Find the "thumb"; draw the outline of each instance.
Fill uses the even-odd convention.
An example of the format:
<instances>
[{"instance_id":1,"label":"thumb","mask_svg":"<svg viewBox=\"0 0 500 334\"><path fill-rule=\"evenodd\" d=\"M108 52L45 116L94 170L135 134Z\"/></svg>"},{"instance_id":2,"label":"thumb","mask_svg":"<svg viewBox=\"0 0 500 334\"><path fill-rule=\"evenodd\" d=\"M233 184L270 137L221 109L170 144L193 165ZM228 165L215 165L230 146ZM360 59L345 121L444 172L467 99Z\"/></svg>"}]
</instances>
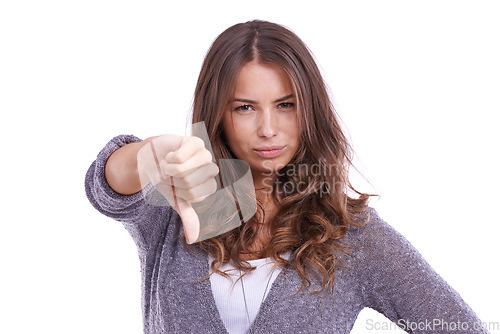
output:
<instances>
[{"instance_id":1,"label":"thumb","mask_svg":"<svg viewBox=\"0 0 500 334\"><path fill-rule=\"evenodd\" d=\"M181 218L184 229L186 240L188 244L192 244L198 239L200 230L200 223L198 215L190 203L180 197L176 197L177 199L176 204L174 208L177 212Z\"/></svg>"},{"instance_id":2,"label":"thumb","mask_svg":"<svg viewBox=\"0 0 500 334\"><path fill-rule=\"evenodd\" d=\"M200 223L198 215L190 203L181 197L176 196L175 186L170 185L161 182L155 185L155 187L159 192L167 201L170 205L179 215L182 221L186 238L187 243L190 244L194 243L199 237L200 229Z\"/></svg>"}]
</instances>

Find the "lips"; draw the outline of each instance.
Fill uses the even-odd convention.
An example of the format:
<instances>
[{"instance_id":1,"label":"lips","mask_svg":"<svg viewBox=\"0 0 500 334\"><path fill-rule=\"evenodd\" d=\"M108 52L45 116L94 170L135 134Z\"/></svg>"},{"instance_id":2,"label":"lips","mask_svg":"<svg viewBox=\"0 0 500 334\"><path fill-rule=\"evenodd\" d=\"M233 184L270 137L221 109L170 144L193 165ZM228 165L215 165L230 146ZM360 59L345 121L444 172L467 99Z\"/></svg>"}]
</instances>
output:
<instances>
[{"instance_id":1,"label":"lips","mask_svg":"<svg viewBox=\"0 0 500 334\"><path fill-rule=\"evenodd\" d=\"M260 151L264 151L279 150L285 147L284 145L271 145L269 146L264 146L256 148L253 150Z\"/></svg>"},{"instance_id":2,"label":"lips","mask_svg":"<svg viewBox=\"0 0 500 334\"><path fill-rule=\"evenodd\" d=\"M264 146L253 149L256 153L265 158L273 158L279 156L284 150L286 146L276 145L272 145L268 146Z\"/></svg>"}]
</instances>

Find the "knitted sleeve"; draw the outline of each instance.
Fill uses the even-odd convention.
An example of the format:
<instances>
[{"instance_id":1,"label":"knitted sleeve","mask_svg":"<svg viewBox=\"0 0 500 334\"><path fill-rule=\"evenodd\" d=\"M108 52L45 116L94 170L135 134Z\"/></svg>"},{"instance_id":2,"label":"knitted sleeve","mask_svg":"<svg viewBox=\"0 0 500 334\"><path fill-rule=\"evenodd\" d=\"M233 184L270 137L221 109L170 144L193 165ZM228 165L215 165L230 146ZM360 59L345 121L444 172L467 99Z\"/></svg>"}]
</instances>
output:
<instances>
[{"instance_id":1,"label":"knitted sleeve","mask_svg":"<svg viewBox=\"0 0 500 334\"><path fill-rule=\"evenodd\" d=\"M85 179L85 188L87 196L90 202L98 211L107 216L121 222L131 235L134 241L141 251L146 251L153 235L158 235L161 229L165 229L172 216L173 209L169 207L154 206L147 203L144 199L142 192L130 195L122 195L115 192L109 185L106 180L104 171L105 165L110 155L119 148L129 143L142 141L138 138L131 135L121 135L115 137L106 144L88 170ZM155 189L149 184L147 187Z\"/></svg>"},{"instance_id":2,"label":"knitted sleeve","mask_svg":"<svg viewBox=\"0 0 500 334\"><path fill-rule=\"evenodd\" d=\"M367 306L381 313L391 320L408 333L443 333L447 332L462 333L488 333L481 326L480 320L474 312L461 297L426 261L410 242L387 223L379 217L375 210L371 208L371 218L363 233L361 249L363 278L362 286Z\"/></svg>"}]
</instances>

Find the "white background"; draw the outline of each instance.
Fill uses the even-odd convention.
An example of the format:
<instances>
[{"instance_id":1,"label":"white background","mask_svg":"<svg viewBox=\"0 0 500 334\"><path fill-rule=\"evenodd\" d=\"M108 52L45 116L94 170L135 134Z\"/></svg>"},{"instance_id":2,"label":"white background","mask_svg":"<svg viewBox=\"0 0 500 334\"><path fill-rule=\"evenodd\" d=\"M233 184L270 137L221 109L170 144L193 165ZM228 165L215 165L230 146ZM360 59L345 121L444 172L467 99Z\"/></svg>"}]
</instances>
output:
<instances>
[{"instance_id":1,"label":"white background","mask_svg":"<svg viewBox=\"0 0 500 334\"><path fill-rule=\"evenodd\" d=\"M133 241L121 225L99 214L87 201L84 191L84 174L105 142L117 134L134 134L142 138L163 133L184 134L198 72L207 49L216 36L231 25L258 17L288 26L304 40L318 60L357 155L356 165L374 187L358 178L352 178L360 190L382 195L371 203L385 220L406 236L446 281L457 290L483 321L500 322L498 277L499 193L498 125L500 81L499 14L496 1L332 1L324 2L260 1L242 2L228 1L173 4L166 1L3 1L0 8L0 93L2 162L1 167L2 185L0 251L0 333L142 333L139 260ZM377 333L367 329L367 322L385 322L384 317L367 309L360 314L352 333Z\"/></svg>"}]
</instances>

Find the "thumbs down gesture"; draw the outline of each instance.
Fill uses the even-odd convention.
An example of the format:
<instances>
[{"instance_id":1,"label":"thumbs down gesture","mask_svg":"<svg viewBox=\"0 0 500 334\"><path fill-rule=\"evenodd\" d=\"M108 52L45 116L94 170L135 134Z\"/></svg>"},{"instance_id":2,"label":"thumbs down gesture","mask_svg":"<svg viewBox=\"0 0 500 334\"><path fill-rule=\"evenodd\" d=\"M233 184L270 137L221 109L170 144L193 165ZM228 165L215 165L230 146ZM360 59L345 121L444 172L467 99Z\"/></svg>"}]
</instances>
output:
<instances>
[{"instance_id":1,"label":"thumbs down gesture","mask_svg":"<svg viewBox=\"0 0 500 334\"><path fill-rule=\"evenodd\" d=\"M181 218L187 243L190 244L211 238L226 232L239 226L250 219L256 213L256 202L252 176L248 164L242 160L230 159L219 159L216 164L204 123L193 124L193 136L180 136L168 134L157 137L151 141L138 152L137 159L139 173L143 195L148 203L157 206L170 206L178 213Z\"/></svg>"}]
</instances>

